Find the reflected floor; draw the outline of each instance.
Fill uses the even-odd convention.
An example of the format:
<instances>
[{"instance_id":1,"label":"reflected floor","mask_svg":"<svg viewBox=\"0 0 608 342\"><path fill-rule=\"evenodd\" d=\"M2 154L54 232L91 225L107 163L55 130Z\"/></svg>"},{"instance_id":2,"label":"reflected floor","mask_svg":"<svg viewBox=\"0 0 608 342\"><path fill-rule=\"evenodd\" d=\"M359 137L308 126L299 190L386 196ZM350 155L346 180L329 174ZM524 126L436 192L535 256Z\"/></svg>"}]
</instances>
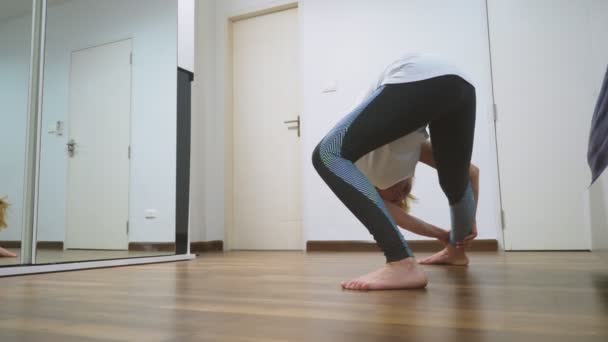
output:
<instances>
[{"instance_id":1,"label":"reflected floor","mask_svg":"<svg viewBox=\"0 0 608 342\"><path fill-rule=\"evenodd\" d=\"M122 258L170 255L176 254L174 252L158 251L115 251L93 250L66 250L42 249L38 251L37 260L37 264L49 263L70 262L75 261L96 260ZM0 266L7 265L14 265L20 263L20 257L15 258L0 258ZM8 250L13 252L20 256L20 248L7 248Z\"/></svg>"}]
</instances>

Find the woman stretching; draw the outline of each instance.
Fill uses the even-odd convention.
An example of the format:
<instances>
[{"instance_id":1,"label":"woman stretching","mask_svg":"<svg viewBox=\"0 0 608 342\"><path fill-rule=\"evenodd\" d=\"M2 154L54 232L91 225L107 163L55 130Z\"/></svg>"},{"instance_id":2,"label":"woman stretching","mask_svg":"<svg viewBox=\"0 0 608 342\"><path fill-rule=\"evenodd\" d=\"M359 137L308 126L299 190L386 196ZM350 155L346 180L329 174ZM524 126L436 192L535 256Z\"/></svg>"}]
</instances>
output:
<instances>
[{"instance_id":1,"label":"woman stretching","mask_svg":"<svg viewBox=\"0 0 608 342\"><path fill-rule=\"evenodd\" d=\"M342 284L345 289L370 290L424 288L427 283L426 275L416 261L408 245L399 231L397 225L418 234L437 238L446 245L442 251L420 262L424 264L448 264L465 265L469 263L464 251L465 243L477 236L475 219L478 188L478 169L470 163L474 137L476 102L475 89L460 70L431 55L411 53L390 64L374 84L364 100L326 135L314 150L312 158L315 169L335 194L368 229L385 255L387 263L378 270ZM410 193L415 167L418 160L437 169L440 185L449 202L451 218L451 231L446 231L422 221L408 214L404 208ZM427 125L430 132L430 142L426 131Z\"/></svg>"}]
</instances>

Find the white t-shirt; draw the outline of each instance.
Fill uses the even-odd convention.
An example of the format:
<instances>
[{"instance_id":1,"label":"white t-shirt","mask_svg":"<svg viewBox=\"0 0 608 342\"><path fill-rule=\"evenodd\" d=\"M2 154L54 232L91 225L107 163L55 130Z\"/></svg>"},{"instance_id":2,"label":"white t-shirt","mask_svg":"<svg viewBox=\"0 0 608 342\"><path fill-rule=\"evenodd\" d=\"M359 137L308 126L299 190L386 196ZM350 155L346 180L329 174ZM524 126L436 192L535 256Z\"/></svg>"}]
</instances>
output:
<instances>
[{"instance_id":1,"label":"white t-shirt","mask_svg":"<svg viewBox=\"0 0 608 342\"><path fill-rule=\"evenodd\" d=\"M413 177L415 173L415 168L420 156L421 146L429 137L425 127L420 127L419 129L377 149L361 157L355 164L360 171L368 178L373 185L380 189L385 189L405 179ZM443 61L434 55L417 53L405 55L389 65L372 84L357 103L357 105L371 95L375 90L384 85L413 82L445 75L456 75L461 77L472 84L468 77L458 68Z\"/></svg>"}]
</instances>

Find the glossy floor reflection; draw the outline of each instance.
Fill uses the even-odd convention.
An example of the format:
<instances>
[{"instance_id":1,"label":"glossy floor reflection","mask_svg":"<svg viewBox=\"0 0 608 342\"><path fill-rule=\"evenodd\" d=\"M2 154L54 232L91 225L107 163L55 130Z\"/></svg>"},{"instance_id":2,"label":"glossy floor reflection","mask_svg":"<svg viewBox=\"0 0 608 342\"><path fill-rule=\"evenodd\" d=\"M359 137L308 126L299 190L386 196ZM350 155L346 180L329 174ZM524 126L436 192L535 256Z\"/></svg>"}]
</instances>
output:
<instances>
[{"instance_id":1,"label":"glossy floor reflection","mask_svg":"<svg viewBox=\"0 0 608 342\"><path fill-rule=\"evenodd\" d=\"M92 250L67 250L39 249L37 257L37 263L39 264L94 260L100 260L122 258L140 257L166 255L174 255L174 252L137 251L114 251ZM14 252L19 256L15 258L0 258L0 266L20 264L20 250L15 248L7 248L7 250Z\"/></svg>"},{"instance_id":2,"label":"glossy floor reflection","mask_svg":"<svg viewBox=\"0 0 608 342\"><path fill-rule=\"evenodd\" d=\"M552 341L608 341L608 311L605 300L608 289L608 265L596 253L474 253L470 267L425 267L430 281L427 290L372 292L365 293L340 290L339 281L370 271L384 261L380 253L229 252L203 255L194 261L0 279L1 284L0 340L95 341L391 341Z\"/></svg>"}]
</instances>

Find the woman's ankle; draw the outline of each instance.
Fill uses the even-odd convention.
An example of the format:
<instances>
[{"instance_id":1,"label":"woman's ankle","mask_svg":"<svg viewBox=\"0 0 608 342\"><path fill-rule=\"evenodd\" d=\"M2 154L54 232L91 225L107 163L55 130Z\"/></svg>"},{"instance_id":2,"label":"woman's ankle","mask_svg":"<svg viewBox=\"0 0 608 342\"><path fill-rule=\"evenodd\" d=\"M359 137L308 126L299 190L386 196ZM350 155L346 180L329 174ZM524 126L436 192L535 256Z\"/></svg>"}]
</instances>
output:
<instances>
[{"instance_id":1,"label":"woman's ankle","mask_svg":"<svg viewBox=\"0 0 608 342\"><path fill-rule=\"evenodd\" d=\"M397 261L387 262L387 265L391 266L404 267L412 268L417 266L419 264L418 263L414 257L408 257Z\"/></svg>"}]
</instances>

